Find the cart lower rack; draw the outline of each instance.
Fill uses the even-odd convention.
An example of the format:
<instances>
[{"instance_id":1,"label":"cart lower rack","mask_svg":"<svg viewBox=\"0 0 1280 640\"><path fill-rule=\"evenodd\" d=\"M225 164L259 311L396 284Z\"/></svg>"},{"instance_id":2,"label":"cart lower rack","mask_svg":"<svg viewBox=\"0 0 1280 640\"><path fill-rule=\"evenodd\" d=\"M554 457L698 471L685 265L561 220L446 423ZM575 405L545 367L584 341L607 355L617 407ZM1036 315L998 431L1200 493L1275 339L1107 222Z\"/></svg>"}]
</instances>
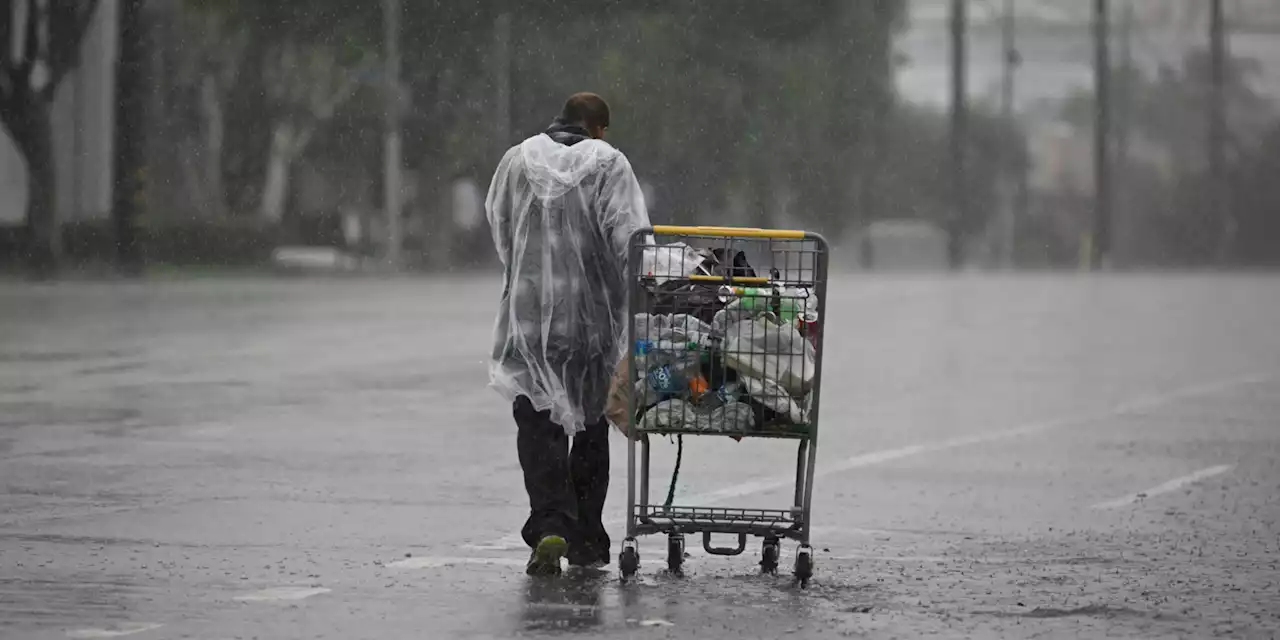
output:
<instances>
[{"instance_id":1,"label":"cart lower rack","mask_svg":"<svg viewBox=\"0 0 1280 640\"><path fill-rule=\"evenodd\" d=\"M712 555L742 555L750 537L762 538L761 570L775 574L780 563L783 539L800 543L794 561L795 577L803 587L813 575L813 554L810 546L811 508L818 427L828 256L828 246L820 235L799 231L703 227L656 226L633 235L628 270L632 314L628 331L628 356L615 376L609 407L629 425L627 535L618 561L625 580L640 571L639 535L667 534L667 569L681 574L685 553L685 536L701 534L703 548ZM686 435L789 440L797 443L794 501L776 508L739 508L674 504L676 484ZM680 446L666 501L655 505L650 498L650 438L674 436ZM725 547L713 545L712 535L737 536L736 545Z\"/></svg>"}]
</instances>

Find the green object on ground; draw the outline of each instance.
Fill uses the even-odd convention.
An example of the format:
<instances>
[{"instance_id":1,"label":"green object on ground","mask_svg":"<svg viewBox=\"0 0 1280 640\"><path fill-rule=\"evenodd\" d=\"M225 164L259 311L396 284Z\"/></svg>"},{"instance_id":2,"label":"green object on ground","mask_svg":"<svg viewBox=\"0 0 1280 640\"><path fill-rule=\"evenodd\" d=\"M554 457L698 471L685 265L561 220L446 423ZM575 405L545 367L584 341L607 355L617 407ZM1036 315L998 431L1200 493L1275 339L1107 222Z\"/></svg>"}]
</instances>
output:
<instances>
[{"instance_id":1,"label":"green object on ground","mask_svg":"<svg viewBox=\"0 0 1280 640\"><path fill-rule=\"evenodd\" d=\"M567 554L568 548L567 540L559 536L551 535L542 538L532 553L526 569L527 574L533 576L546 576L559 575L562 570L560 561Z\"/></svg>"}]
</instances>

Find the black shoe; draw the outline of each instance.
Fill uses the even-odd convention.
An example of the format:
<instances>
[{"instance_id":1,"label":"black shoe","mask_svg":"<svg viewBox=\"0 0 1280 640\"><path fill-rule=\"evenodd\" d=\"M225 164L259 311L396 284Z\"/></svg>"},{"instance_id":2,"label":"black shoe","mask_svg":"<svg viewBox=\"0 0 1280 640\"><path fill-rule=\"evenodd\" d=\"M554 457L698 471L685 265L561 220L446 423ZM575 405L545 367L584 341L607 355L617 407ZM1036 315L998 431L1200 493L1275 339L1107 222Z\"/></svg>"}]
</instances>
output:
<instances>
[{"instance_id":1,"label":"black shoe","mask_svg":"<svg viewBox=\"0 0 1280 640\"><path fill-rule=\"evenodd\" d=\"M599 569L609 565L611 561L611 555L607 548L601 551L594 551L588 550L581 553L576 553L571 549L568 555L569 566L582 568Z\"/></svg>"}]
</instances>

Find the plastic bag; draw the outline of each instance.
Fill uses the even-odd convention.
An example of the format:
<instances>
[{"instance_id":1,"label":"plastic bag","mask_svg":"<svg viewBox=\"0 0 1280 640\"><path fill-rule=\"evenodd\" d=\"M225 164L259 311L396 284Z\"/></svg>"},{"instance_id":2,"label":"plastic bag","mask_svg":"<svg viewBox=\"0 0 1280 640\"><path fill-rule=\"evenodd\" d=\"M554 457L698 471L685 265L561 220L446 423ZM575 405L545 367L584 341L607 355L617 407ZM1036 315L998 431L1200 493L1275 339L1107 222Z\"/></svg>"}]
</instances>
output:
<instances>
[{"instance_id":1,"label":"plastic bag","mask_svg":"<svg viewBox=\"0 0 1280 640\"><path fill-rule=\"evenodd\" d=\"M705 251L695 249L682 242L665 245L646 246L642 251L641 275L654 278L655 285L664 285L674 279L683 279L696 273L708 273L703 267L708 255Z\"/></svg>"},{"instance_id":2,"label":"plastic bag","mask_svg":"<svg viewBox=\"0 0 1280 640\"><path fill-rule=\"evenodd\" d=\"M690 430L717 433L740 433L752 429L755 422L754 412L749 405L739 402L728 403L709 412L701 412L691 403L678 399L670 399L657 404L645 412L642 422L643 429L650 431Z\"/></svg>"},{"instance_id":3,"label":"plastic bag","mask_svg":"<svg viewBox=\"0 0 1280 640\"><path fill-rule=\"evenodd\" d=\"M728 325L724 339L723 359L726 365L744 376L773 381L778 384L794 397L803 397L810 389L815 373L816 352L813 344L800 335L795 327L777 323L767 317L760 317L747 321Z\"/></svg>"},{"instance_id":4,"label":"plastic bag","mask_svg":"<svg viewBox=\"0 0 1280 640\"><path fill-rule=\"evenodd\" d=\"M701 345L709 341L712 331L711 325L692 315L686 314L669 314L663 315L643 313L636 313L635 318L635 334L637 341L647 341L652 342L665 339L697 342Z\"/></svg>"},{"instance_id":5,"label":"plastic bag","mask_svg":"<svg viewBox=\"0 0 1280 640\"><path fill-rule=\"evenodd\" d=\"M806 423L805 412L797 402L779 385L773 381L745 376L740 376L740 380L746 389L749 396L752 400L795 425L802 425Z\"/></svg>"},{"instance_id":6,"label":"plastic bag","mask_svg":"<svg viewBox=\"0 0 1280 640\"><path fill-rule=\"evenodd\" d=\"M683 314L671 315L659 315L640 313L635 315L637 341L633 349L637 377L630 378L628 360L623 357L614 370L605 409L606 416L615 427L625 431L629 423L627 412L631 397L636 397L635 406L639 412L673 395L692 396L697 391L704 360L710 348L711 336L710 326L695 317ZM666 388L674 378L681 381L681 389Z\"/></svg>"},{"instance_id":7,"label":"plastic bag","mask_svg":"<svg viewBox=\"0 0 1280 640\"><path fill-rule=\"evenodd\" d=\"M712 338L711 327L697 318L686 314L669 315L635 314L635 331L636 341L632 348L636 361L637 373L642 376L655 367L675 362L708 351L711 347Z\"/></svg>"},{"instance_id":8,"label":"plastic bag","mask_svg":"<svg viewBox=\"0 0 1280 640\"><path fill-rule=\"evenodd\" d=\"M630 435L630 419L628 415L632 384L629 373L629 361L624 357L617 364L610 382L610 388L606 403L605 417L614 427L625 434Z\"/></svg>"},{"instance_id":9,"label":"plastic bag","mask_svg":"<svg viewBox=\"0 0 1280 640\"><path fill-rule=\"evenodd\" d=\"M650 309L657 314L691 314L706 322L710 322L714 315L725 306L726 301L720 294L720 283L696 283L684 281L670 281L652 290ZM701 262L694 272L705 275L720 276L755 276L755 271L748 262L744 253L740 251L730 257L722 247L714 250L700 249L691 249L687 256L697 255Z\"/></svg>"}]
</instances>

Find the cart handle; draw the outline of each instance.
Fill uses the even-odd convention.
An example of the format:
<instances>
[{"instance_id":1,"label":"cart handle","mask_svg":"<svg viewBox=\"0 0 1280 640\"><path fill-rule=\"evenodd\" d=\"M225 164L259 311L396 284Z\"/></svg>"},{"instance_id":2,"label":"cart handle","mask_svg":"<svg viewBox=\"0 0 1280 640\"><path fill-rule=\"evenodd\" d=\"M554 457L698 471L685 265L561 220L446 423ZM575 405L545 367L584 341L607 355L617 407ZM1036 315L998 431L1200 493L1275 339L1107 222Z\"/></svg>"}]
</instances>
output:
<instances>
[{"instance_id":1,"label":"cart handle","mask_svg":"<svg viewBox=\"0 0 1280 640\"><path fill-rule=\"evenodd\" d=\"M747 543L746 534L738 534L738 542L736 547L719 547L713 546L711 541L712 531L703 531L703 546L705 551L710 554L724 556L734 556L739 555L745 551Z\"/></svg>"},{"instance_id":2,"label":"cart handle","mask_svg":"<svg viewBox=\"0 0 1280 640\"><path fill-rule=\"evenodd\" d=\"M771 283L770 278L766 277L742 276L722 276L694 274L686 277L691 282L734 284L753 286L765 286Z\"/></svg>"},{"instance_id":3,"label":"cart handle","mask_svg":"<svg viewBox=\"0 0 1280 640\"><path fill-rule=\"evenodd\" d=\"M680 235L735 238L749 238L803 240L808 237L807 232L800 230L791 230L710 226L685 226L655 225L652 232L658 235Z\"/></svg>"}]
</instances>

